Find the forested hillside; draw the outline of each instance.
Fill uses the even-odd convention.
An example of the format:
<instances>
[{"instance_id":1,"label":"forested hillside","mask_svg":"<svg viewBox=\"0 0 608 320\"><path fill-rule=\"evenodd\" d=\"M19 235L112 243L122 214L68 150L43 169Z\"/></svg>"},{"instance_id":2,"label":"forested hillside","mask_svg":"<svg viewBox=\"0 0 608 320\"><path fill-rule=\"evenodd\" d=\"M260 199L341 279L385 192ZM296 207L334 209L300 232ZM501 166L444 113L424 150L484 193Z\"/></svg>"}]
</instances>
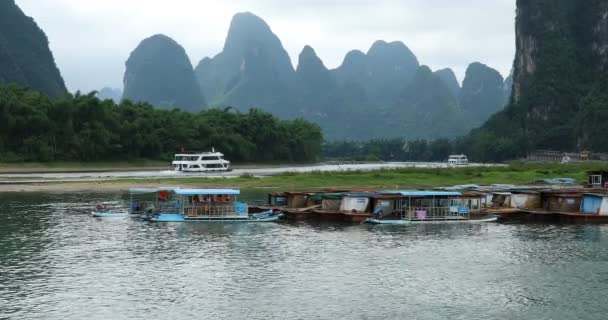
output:
<instances>
[{"instance_id":1,"label":"forested hillside","mask_svg":"<svg viewBox=\"0 0 608 320\"><path fill-rule=\"evenodd\" d=\"M25 15L13 0L0 0L0 84L14 83L44 92L52 97L60 97L67 93L64 82L56 65L46 36L33 19Z\"/></svg>"},{"instance_id":2,"label":"forested hillside","mask_svg":"<svg viewBox=\"0 0 608 320\"><path fill-rule=\"evenodd\" d=\"M234 161L280 162L305 162L317 160L320 152L322 137L319 127L303 120L282 121L265 112L254 110L244 113L238 113L228 109L223 110L215 109L197 113L191 113L179 110L166 110L156 109L149 104L126 101L116 104L110 100L100 101L93 93L86 95L77 94L58 99L51 99L41 92L30 91L12 86L0 86L0 161L77 161L143 159L170 159L174 153L182 148L189 150L206 150L214 147L226 154L227 158Z\"/></svg>"},{"instance_id":3,"label":"forested hillside","mask_svg":"<svg viewBox=\"0 0 608 320\"><path fill-rule=\"evenodd\" d=\"M510 159L525 156L527 152L538 149L549 149L566 151L585 150L608 152L605 125L608 120L608 19L608 1L533 0L517 0L516 43L517 49L513 72L513 90L511 104L503 111L491 117L485 125L458 143L460 149L466 151L478 160L495 160Z\"/></svg>"}]
</instances>

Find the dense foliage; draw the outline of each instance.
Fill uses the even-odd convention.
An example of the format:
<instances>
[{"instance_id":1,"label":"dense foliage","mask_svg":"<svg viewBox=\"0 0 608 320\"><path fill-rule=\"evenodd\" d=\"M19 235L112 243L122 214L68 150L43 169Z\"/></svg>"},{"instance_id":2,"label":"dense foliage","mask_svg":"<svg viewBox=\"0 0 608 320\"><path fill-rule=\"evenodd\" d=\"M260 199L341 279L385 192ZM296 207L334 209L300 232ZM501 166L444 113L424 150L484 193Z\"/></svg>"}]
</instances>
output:
<instances>
[{"instance_id":1,"label":"dense foliage","mask_svg":"<svg viewBox=\"0 0 608 320\"><path fill-rule=\"evenodd\" d=\"M45 34L38 26L34 20L23 13L13 0L1 0L0 5L0 84L7 83L17 83L23 86L28 86L54 97L62 97L67 91L64 82L56 65L52 54L49 48L48 40Z\"/></svg>"},{"instance_id":2,"label":"dense foliage","mask_svg":"<svg viewBox=\"0 0 608 320\"><path fill-rule=\"evenodd\" d=\"M39 92L21 89L14 86L0 88L0 161L72 161L142 159L170 159L174 153L182 148L189 150L207 150L213 147L225 153L227 158L234 161L284 161L299 162L316 161L320 152L322 137L319 127L303 120L280 121L268 113L252 110L247 113L237 113L228 108L223 110L213 109L198 113L191 113L179 110L159 110L148 104L125 101L118 105L110 100L99 100L93 93L86 95L77 94L54 100Z\"/></svg>"}]
</instances>

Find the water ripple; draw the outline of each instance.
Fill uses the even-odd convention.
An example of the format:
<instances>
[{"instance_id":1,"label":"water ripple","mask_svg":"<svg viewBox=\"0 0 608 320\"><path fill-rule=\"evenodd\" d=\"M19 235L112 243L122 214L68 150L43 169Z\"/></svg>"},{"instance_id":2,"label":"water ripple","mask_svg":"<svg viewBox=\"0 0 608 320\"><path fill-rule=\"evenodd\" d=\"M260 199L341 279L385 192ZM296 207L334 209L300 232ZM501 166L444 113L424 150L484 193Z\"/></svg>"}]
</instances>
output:
<instances>
[{"instance_id":1,"label":"water ripple","mask_svg":"<svg viewBox=\"0 0 608 320\"><path fill-rule=\"evenodd\" d=\"M608 259L608 230L607 226L521 224L376 226L307 224L151 224L132 219L93 219L87 213L96 201L121 201L122 195L87 194L71 195L0 196L7 205L0 209L0 284L0 318L15 319L392 319L506 319L523 318L546 319L602 319L608 310L603 298L608 294L608 274L604 268Z\"/></svg>"}]
</instances>

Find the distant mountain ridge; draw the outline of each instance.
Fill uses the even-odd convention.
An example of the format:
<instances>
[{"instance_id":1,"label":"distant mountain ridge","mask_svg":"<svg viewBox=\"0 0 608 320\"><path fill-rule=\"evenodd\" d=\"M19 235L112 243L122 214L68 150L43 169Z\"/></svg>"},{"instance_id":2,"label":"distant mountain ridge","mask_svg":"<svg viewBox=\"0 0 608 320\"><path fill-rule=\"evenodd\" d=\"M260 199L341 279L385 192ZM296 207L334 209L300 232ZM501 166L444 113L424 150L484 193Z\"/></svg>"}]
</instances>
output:
<instances>
[{"instance_id":1,"label":"distant mountain ridge","mask_svg":"<svg viewBox=\"0 0 608 320\"><path fill-rule=\"evenodd\" d=\"M52 97L63 97L67 92L64 81L56 65L46 36L33 19L25 15L20 8L16 5L14 0L1 0L0 5L0 83L15 83L22 86L26 86L32 89L41 91Z\"/></svg>"},{"instance_id":2,"label":"distant mountain ridge","mask_svg":"<svg viewBox=\"0 0 608 320\"><path fill-rule=\"evenodd\" d=\"M281 41L264 20L248 11L234 15L222 51L215 56L202 58L193 71L202 94L210 107L232 107L243 112L251 108L258 108L285 119L302 118L320 124L327 139L361 139L397 137L416 138L438 138L462 135L483 122L493 113L501 109L506 101L502 76L496 71L480 63L471 64L461 87L452 69L444 69L434 72L421 64L416 56L403 42L378 40L365 53L356 49L348 52L340 66L332 70L328 69L312 47L307 45L301 50L295 70L290 58ZM181 75L165 76L169 71L180 67L175 65L174 61L186 61L185 52L175 59L157 59L155 63L146 65L150 73L136 81L142 62L153 61L143 51L138 46L127 63L124 98L146 101L158 106L169 105L188 109L193 104L176 101L183 93L165 90L166 96L162 98L150 96L163 92L158 86L161 81L181 81L186 84L190 96L194 91L186 63L180 62L184 69ZM156 78L156 85L133 90L135 83L149 82ZM184 51L176 44L164 46L175 47L174 51ZM162 66L163 72L149 70L158 69Z\"/></svg>"}]
</instances>

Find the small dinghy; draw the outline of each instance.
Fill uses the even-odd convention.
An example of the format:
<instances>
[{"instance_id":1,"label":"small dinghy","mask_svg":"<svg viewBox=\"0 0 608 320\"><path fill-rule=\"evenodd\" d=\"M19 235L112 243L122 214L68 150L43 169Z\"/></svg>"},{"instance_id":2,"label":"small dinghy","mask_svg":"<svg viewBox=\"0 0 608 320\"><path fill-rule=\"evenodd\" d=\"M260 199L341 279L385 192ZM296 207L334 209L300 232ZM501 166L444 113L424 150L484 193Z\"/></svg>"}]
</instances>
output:
<instances>
[{"instance_id":1,"label":"small dinghy","mask_svg":"<svg viewBox=\"0 0 608 320\"><path fill-rule=\"evenodd\" d=\"M91 212L92 217L103 218L125 217L129 215L129 213L127 210L110 206L110 205L102 203L96 205L95 210Z\"/></svg>"},{"instance_id":2,"label":"small dinghy","mask_svg":"<svg viewBox=\"0 0 608 320\"><path fill-rule=\"evenodd\" d=\"M129 215L128 212L112 211L92 211L91 214L94 217L102 218L121 217L125 217Z\"/></svg>"},{"instance_id":3,"label":"small dinghy","mask_svg":"<svg viewBox=\"0 0 608 320\"><path fill-rule=\"evenodd\" d=\"M442 224L465 223L479 223L496 222L499 218L496 216L489 216L479 219L443 219L439 220L417 219L400 219L388 220L373 218L369 218L363 222L365 223L374 224L391 224L395 225L412 224Z\"/></svg>"},{"instance_id":4,"label":"small dinghy","mask_svg":"<svg viewBox=\"0 0 608 320\"><path fill-rule=\"evenodd\" d=\"M282 212L274 212L273 210L269 210L269 211L251 214L250 218L250 222L271 222L280 220L282 218L283 214Z\"/></svg>"}]
</instances>

